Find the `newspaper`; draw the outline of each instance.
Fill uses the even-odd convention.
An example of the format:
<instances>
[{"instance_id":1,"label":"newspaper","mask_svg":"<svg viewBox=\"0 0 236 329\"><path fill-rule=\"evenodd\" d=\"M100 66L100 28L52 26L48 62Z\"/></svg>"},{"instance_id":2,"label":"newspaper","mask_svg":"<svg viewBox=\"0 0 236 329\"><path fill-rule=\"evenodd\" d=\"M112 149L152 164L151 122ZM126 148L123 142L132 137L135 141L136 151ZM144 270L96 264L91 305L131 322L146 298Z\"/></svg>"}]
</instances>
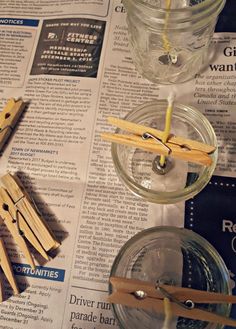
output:
<instances>
[{"instance_id":1,"label":"newspaper","mask_svg":"<svg viewBox=\"0 0 236 329\"><path fill-rule=\"evenodd\" d=\"M37 266L35 272L26 264L26 260L2 224L1 235L6 243L17 281L22 292L17 296L12 296L12 291L3 277L6 301L0 304L0 329L27 329L31 328L78 329L119 328L107 300L109 271L119 248L132 236L145 228L156 225L167 225L184 226L184 203L166 206L151 205L131 194L118 179L112 163L109 144L100 140L100 131L107 129L106 117L110 115L122 117L132 109L144 102L167 97L173 86L163 86L152 84L138 74L132 62L129 47L125 11L121 0L23 0L1 0L0 5L0 105L2 109L7 99L22 97L28 106L1 156L0 175L9 171L18 175L34 199L39 209L61 243L58 253L48 262L42 263L34 250ZM175 88L177 101L197 107L208 117L216 131L219 143L219 160L215 174L232 177L236 177L236 128L235 55L236 39L233 33L216 33L214 39L215 54L208 67L193 80Z\"/></svg>"}]
</instances>

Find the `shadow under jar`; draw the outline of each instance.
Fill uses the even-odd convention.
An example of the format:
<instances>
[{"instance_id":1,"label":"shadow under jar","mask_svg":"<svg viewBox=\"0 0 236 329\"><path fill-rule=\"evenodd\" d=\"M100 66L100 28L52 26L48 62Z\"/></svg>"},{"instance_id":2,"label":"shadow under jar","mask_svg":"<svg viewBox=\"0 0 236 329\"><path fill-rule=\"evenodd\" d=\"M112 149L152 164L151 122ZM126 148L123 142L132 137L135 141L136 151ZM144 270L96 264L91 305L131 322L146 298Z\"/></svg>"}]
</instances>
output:
<instances>
[{"instance_id":1,"label":"shadow under jar","mask_svg":"<svg viewBox=\"0 0 236 329\"><path fill-rule=\"evenodd\" d=\"M124 145L112 143L111 150L112 157L117 174L120 179L135 195L143 198L150 202L161 204L170 204L189 199L201 191L209 181L215 168L217 160L217 140L213 128L210 123L204 115L193 107L175 103L172 116L171 125L171 134L198 141L216 147L215 152L210 155L212 161L210 166L205 166L185 161L180 159L172 158L171 155L166 158L169 164L170 168L163 176L156 172L156 160L159 156L155 153L149 152L140 148L132 147ZM166 100L158 100L141 105L130 112L129 112L125 120L163 131L165 126L165 121L167 104ZM116 133L124 134L128 133L117 128Z\"/></svg>"},{"instance_id":2,"label":"shadow under jar","mask_svg":"<svg viewBox=\"0 0 236 329\"><path fill-rule=\"evenodd\" d=\"M218 292L224 294L231 294L229 274L225 264L221 257L211 244L199 235L187 229L163 226L164 227L156 227L142 231L131 238L120 250L113 264L110 275L149 282L153 284L165 284L189 288L211 292ZM163 325L164 315L151 310L150 311L133 308L118 304L112 304L113 310L121 329L161 329ZM189 319L181 317L173 317L170 328L185 329L218 329L223 328L223 326L198 320ZM231 306L228 304L198 304L196 307L225 316L229 316ZM109 285L109 293L113 292L112 285Z\"/></svg>"},{"instance_id":3,"label":"shadow under jar","mask_svg":"<svg viewBox=\"0 0 236 329\"><path fill-rule=\"evenodd\" d=\"M130 46L134 63L137 69L142 76L155 83L167 84L184 82L192 78L206 65L209 60L209 48L214 31L218 16L225 4L225 0L122 0L127 12L127 18ZM169 1L171 5L169 9L166 9Z\"/></svg>"}]
</instances>

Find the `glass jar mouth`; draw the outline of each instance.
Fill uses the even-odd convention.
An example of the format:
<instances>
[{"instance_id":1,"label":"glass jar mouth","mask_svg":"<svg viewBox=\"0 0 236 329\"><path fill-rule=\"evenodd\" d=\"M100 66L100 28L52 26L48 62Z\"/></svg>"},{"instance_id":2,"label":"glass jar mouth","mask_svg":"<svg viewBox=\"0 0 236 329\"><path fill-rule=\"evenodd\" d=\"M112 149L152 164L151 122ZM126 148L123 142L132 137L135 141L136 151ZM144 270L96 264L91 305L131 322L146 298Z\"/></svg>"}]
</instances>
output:
<instances>
[{"instance_id":1,"label":"glass jar mouth","mask_svg":"<svg viewBox=\"0 0 236 329\"><path fill-rule=\"evenodd\" d=\"M174 268L177 264L169 264L170 259L168 255L168 251L172 254L172 258L178 256L175 252L173 243L177 243L179 251L179 256L185 258L185 262L181 262L180 266L178 270L183 271L184 266L189 267L189 259L201 260L197 263L200 268L204 268L207 263L210 267L209 270L213 271L212 278L208 277L209 272L196 272L202 273L202 277L196 276L196 280L200 285L199 290L213 291L225 294L231 294L229 272L222 258L214 247L204 238L198 234L188 229L168 226L157 226L139 232L126 242L121 248L113 263L109 277L115 276L141 280L155 284L159 282L176 286L189 287L188 282L184 276L190 274L185 270L180 276L180 280L170 280L173 272L163 271L162 270ZM143 315L146 323L147 317L151 317L156 316L152 313L138 314L138 309L134 311L120 305L112 304L112 309L114 314L118 320L120 327L124 329L136 327L133 322L136 317L140 317L137 328L143 328ZM223 315L229 316L231 305L227 304L216 310ZM156 280L161 273L170 274L169 279L166 275L164 282ZM210 324L205 324L202 328L206 328L210 329L223 327ZM113 293L113 289L110 283L109 288L109 293ZM183 328L192 328L196 326L186 326ZM153 257L159 259L155 262ZM196 288L191 280L194 290ZM151 328L158 326L152 324ZM150 328L147 324L144 328ZM201 285L202 281L206 282ZM147 258L150 258L148 263ZM139 260L134 262L137 258ZM162 269L160 273L160 266ZM165 252L167 253L167 259ZM146 265L150 265L150 268Z\"/></svg>"},{"instance_id":2,"label":"glass jar mouth","mask_svg":"<svg viewBox=\"0 0 236 329\"><path fill-rule=\"evenodd\" d=\"M137 233L128 240L120 249L114 261L110 272L110 276L114 276L117 275L117 269L119 264L121 260L125 255L129 249L133 252L132 247L135 243L137 243L146 237L150 237L150 240L156 233L160 234L165 233L171 233L184 239L193 240L197 241L201 245L207 250L209 250L210 253L216 261L219 266L224 274L227 289L229 294L231 290L230 287L230 279L228 270L222 258L215 248L203 237L197 233L191 230L182 227L168 226L156 226L149 228L145 229ZM142 245L139 243L141 249Z\"/></svg>"},{"instance_id":3,"label":"glass jar mouth","mask_svg":"<svg viewBox=\"0 0 236 329\"><path fill-rule=\"evenodd\" d=\"M198 120L205 129L204 134L206 139L204 143L214 145L216 149L212 156L212 164L209 166L203 167L197 180L184 188L172 191L157 191L151 188L147 188L136 181L127 170L126 166L122 163L120 155L120 145L112 143L111 150L112 157L116 172L121 181L125 184L127 188L137 196L147 200L147 201L161 204L176 203L180 201L189 199L201 191L208 183L215 169L216 165L218 152L217 149L217 140L213 129L210 123L203 114L194 108L180 104L175 104L176 115L182 114L185 119ZM159 108L166 108L166 100L159 100L143 104L126 115L125 120L138 123L144 115L152 117L155 107L157 109L157 113L153 114L158 116L158 107ZM117 129L116 133L120 133L121 129Z\"/></svg>"},{"instance_id":4,"label":"glass jar mouth","mask_svg":"<svg viewBox=\"0 0 236 329\"><path fill-rule=\"evenodd\" d=\"M163 13L170 12L172 12L176 14L186 11L186 10L196 12L203 11L213 6L213 7L223 2L222 7L225 2L225 0L203 0L200 2L196 4L188 6L184 6L180 8L175 8L167 9L163 7L158 6L144 0L124 0L125 3L131 2L129 3L136 2L134 3L138 6L143 6L141 7L145 9L146 8L151 10L155 10L159 11Z\"/></svg>"},{"instance_id":5,"label":"glass jar mouth","mask_svg":"<svg viewBox=\"0 0 236 329\"><path fill-rule=\"evenodd\" d=\"M226 0L205 0L198 4L191 6L180 8L167 9L158 7L146 2L142 0L123 0L123 2L128 14L135 15L139 20L144 22L146 25L156 29L161 26L165 24L167 31L174 30L183 30L187 28L193 30L208 24L217 17L224 7Z\"/></svg>"}]
</instances>

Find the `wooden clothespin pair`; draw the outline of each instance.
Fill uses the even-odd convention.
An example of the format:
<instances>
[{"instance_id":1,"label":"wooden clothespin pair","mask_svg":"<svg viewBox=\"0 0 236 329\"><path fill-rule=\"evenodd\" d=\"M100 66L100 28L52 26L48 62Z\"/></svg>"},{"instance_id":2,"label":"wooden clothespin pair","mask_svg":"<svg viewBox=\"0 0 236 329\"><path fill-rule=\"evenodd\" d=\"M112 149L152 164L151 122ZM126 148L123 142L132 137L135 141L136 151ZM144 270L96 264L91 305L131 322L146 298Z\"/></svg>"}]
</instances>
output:
<instances>
[{"instance_id":1,"label":"wooden clothespin pair","mask_svg":"<svg viewBox=\"0 0 236 329\"><path fill-rule=\"evenodd\" d=\"M112 142L122 144L133 147L137 147L164 156L170 156L190 162L196 163L201 165L210 166L212 162L211 156L210 155L215 151L216 147L202 143L197 141L175 136L170 133L165 142L162 142L164 132L159 130L141 125L121 119L112 117L108 117L108 122L113 125L117 126L117 127L132 134L101 133L102 139Z\"/></svg>"},{"instance_id":2,"label":"wooden clothespin pair","mask_svg":"<svg viewBox=\"0 0 236 329\"><path fill-rule=\"evenodd\" d=\"M27 239L33 247L41 254L44 259L49 260L48 252L59 247L60 243L58 242L47 224L41 216L32 200L17 177L14 177L9 173L1 177L1 183L5 186L0 188L0 216L11 233L15 241L19 246L25 256L27 261L32 268L35 269L35 263L26 242ZM15 281L8 256L2 240L0 240L0 263L6 276L12 287L15 294L19 293L19 290ZM1 292L0 297L3 296Z\"/></svg>"},{"instance_id":3,"label":"wooden clothespin pair","mask_svg":"<svg viewBox=\"0 0 236 329\"><path fill-rule=\"evenodd\" d=\"M0 114L0 151L1 151L4 145L11 134L25 107L25 103L21 100L15 100L12 98L8 100L8 101L4 108Z\"/></svg>"},{"instance_id":4,"label":"wooden clothespin pair","mask_svg":"<svg viewBox=\"0 0 236 329\"><path fill-rule=\"evenodd\" d=\"M26 239L30 242L33 247L41 254L44 259L49 260L48 251L58 248L60 244L56 239L49 227L37 210L35 205L18 178L9 173L1 177L1 183L5 186L0 188L0 215L13 237L15 241L19 246L23 252L28 262L33 269L35 269L35 263L26 243Z\"/></svg>"},{"instance_id":5,"label":"wooden clothespin pair","mask_svg":"<svg viewBox=\"0 0 236 329\"><path fill-rule=\"evenodd\" d=\"M167 285L156 285L143 281L118 277L111 277L110 282L114 292L109 296L108 301L114 304L119 304L135 308L151 310L164 314L164 299L168 298L170 302L171 313L176 316L215 323L232 326L236 327L236 320L202 309L196 307L195 304L199 303L210 304L219 304L223 303L234 304L236 303L236 296L222 294L218 293L203 291L187 288L178 287Z\"/></svg>"}]
</instances>

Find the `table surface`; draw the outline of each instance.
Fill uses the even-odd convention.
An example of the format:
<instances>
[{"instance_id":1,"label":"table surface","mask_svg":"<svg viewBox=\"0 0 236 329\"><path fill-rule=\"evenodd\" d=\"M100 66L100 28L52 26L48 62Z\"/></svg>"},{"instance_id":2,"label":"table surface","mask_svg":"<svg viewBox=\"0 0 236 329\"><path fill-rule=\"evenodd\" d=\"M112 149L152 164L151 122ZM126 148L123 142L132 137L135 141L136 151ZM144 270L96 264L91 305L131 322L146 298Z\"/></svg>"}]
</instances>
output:
<instances>
[{"instance_id":1,"label":"table surface","mask_svg":"<svg viewBox=\"0 0 236 329\"><path fill-rule=\"evenodd\" d=\"M236 9L236 1L234 0L226 0L226 3L224 8L219 17L219 19L216 28L216 32L236 32L236 21L235 17Z\"/></svg>"}]
</instances>

